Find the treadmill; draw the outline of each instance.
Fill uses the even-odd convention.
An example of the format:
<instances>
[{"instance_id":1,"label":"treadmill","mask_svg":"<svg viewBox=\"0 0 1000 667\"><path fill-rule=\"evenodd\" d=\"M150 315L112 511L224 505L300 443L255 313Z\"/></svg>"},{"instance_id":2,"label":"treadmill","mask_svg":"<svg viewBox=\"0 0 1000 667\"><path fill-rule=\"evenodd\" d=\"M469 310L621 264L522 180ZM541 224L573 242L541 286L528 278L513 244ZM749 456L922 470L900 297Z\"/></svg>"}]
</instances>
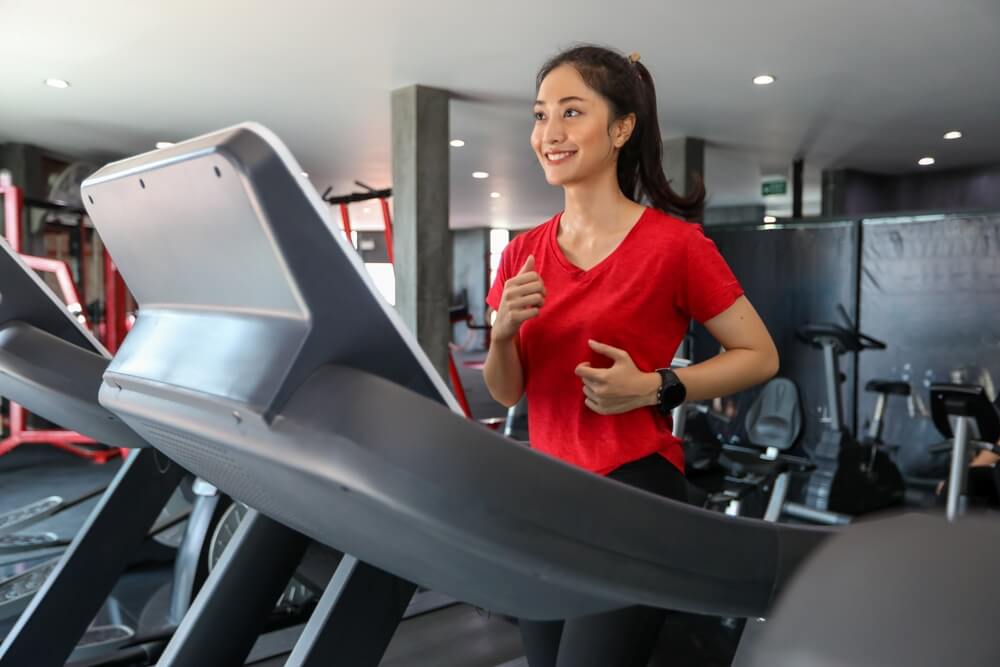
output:
<instances>
[{"instance_id":1,"label":"treadmill","mask_svg":"<svg viewBox=\"0 0 1000 667\"><path fill-rule=\"evenodd\" d=\"M396 312L386 304L286 147L268 129L250 122L106 166L83 183L84 204L141 308L136 324L104 375L99 401L166 456L252 508L212 573L158 665L241 664L265 613L300 558L307 537L345 553L286 665L330 664L377 665L417 584L495 612L531 619L557 619L640 604L705 614L764 617L795 570L831 533L831 529L783 525L721 515L663 498L605 479L518 445L467 420Z\"/></svg>"},{"instance_id":2,"label":"treadmill","mask_svg":"<svg viewBox=\"0 0 1000 667\"><path fill-rule=\"evenodd\" d=\"M0 665L62 664L73 652L78 657L113 649L116 642L130 639L129 629L115 625L81 639L120 576L134 556L184 472L151 447L115 415L99 405L97 396L110 356L90 332L83 328L32 269L28 268L6 242L0 241L0 394L47 419L103 442L136 449L123 465L82 528L60 558L48 560L0 583L0 602L20 617L0 647ZM52 495L41 502L58 507L62 500ZM30 505L21 514L35 512Z\"/></svg>"}]
</instances>

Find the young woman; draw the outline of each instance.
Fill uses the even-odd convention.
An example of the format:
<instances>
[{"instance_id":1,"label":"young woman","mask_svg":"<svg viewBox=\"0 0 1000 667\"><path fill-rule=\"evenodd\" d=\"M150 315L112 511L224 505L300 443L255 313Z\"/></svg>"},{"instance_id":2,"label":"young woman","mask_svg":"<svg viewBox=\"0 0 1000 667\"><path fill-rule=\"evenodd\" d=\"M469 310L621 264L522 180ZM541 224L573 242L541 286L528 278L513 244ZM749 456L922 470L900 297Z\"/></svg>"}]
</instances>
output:
<instances>
[{"instance_id":1,"label":"young woman","mask_svg":"<svg viewBox=\"0 0 1000 667\"><path fill-rule=\"evenodd\" d=\"M686 499L682 446L672 435L668 412L685 399L698 401L733 393L771 378L778 370L778 355L767 330L712 241L705 237L700 226L683 221L701 215L704 190L683 197L674 192L662 171L662 148L652 76L637 58L592 45L564 51L545 64L538 74L531 144L550 184L564 188L565 210L542 225L518 237L505 249L498 274L486 301L497 314L484 373L489 392L508 407L527 394L531 446L567 462L678 501ZM530 667L645 666L655 644L665 611L637 607L555 622L521 622L521 630ZM671 359L693 318L704 324L726 351L698 365L670 370Z\"/></svg>"}]
</instances>

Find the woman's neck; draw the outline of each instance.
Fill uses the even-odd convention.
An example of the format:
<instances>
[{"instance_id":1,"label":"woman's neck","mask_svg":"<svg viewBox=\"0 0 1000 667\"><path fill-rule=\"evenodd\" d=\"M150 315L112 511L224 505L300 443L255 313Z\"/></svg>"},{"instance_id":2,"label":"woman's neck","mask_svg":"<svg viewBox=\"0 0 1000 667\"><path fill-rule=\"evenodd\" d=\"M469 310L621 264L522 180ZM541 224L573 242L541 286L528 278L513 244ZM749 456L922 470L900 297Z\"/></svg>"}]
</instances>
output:
<instances>
[{"instance_id":1,"label":"woman's neck","mask_svg":"<svg viewBox=\"0 0 1000 667\"><path fill-rule=\"evenodd\" d=\"M619 187L616 174L612 170L596 182L587 182L564 186L565 206L560 223L561 231L568 231L574 235L582 234L587 236L594 235L614 234L632 225L643 207L624 196Z\"/></svg>"}]
</instances>

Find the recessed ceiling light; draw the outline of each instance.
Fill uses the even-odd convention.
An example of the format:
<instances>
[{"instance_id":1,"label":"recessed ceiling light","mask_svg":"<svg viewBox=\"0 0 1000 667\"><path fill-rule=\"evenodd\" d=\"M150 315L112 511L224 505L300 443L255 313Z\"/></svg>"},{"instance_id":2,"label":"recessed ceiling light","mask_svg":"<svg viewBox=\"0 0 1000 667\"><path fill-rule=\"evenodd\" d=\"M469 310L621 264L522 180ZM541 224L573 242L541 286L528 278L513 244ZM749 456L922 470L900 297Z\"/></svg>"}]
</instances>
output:
<instances>
[{"instance_id":1,"label":"recessed ceiling light","mask_svg":"<svg viewBox=\"0 0 1000 667\"><path fill-rule=\"evenodd\" d=\"M923 157L918 160L918 164L922 166L929 166L935 164L935 158L927 156L929 157Z\"/></svg>"},{"instance_id":2,"label":"recessed ceiling light","mask_svg":"<svg viewBox=\"0 0 1000 667\"><path fill-rule=\"evenodd\" d=\"M767 74L757 75L753 80L753 83L757 85L768 85L774 83L776 79L774 76Z\"/></svg>"},{"instance_id":3,"label":"recessed ceiling light","mask_svg":"<svg viewBox=\"0 0 1000 667\"><path fill-rule=\"evenodd\" d=\"M163 149L171 147L175 145L173 142L160 141L155 144L156 149Z\"/></svg>"},{"instance_id":4,"label":"recessed ceiling light","mask_svg":"<svg viewBox=\"0 0 1000 667\"><path fill-rule=\"evenodd\" d=\"M498 192L491 192L490 195L491 198L496 199L500 198L501 196L502 195Z\"/></svg>"},{"instance_id":5,"label":"recessed ceiling light","mask_svg":"<svg viewBox=\"0 0 1000 667\"><path fill-rule=\"evenodd\" d=\"M61 89L64 89L70 87L70 83L66 80L54 78L49 78L44 81L44 84L50 87Z\"/></svg>"},{"instance_id":6,"label":"recessed ceiling light","mask_svg":"<svg viewBox=\"0 0 1000 667\"><path fill-rule=\"evenodd\" d=\"M763 221L765 223L775 223L777 219L773 216L767 215L769 216L764 216Z\"/></svg>"},{"instance_id":7,"label":"recessed ceiling light","mask_svg":"<svg viewBox=\"0 0 1000 667\"><path fill-rule=\"evenodd\" d=\"M487 172L481 171L477 171L472 173L473 178L478 179L485 179L489 177L489 173Z\"/></svg>"},{"instance_id":8,"label":"recessed ceiling light","mask_svg":"<svg viewBox=\"0 0 1000 667\"><path fill-rule=\"evenodd\" d=\"M301 173L303 177L309 178L309 173L304 171L301 172Z\"/></svg>"},{"instance_id":9,"label":"recessed ceiling light","mask_svg":"<svg viewBox=\"0 0 1000 667\"><path fill-rule=\"evenodd\" d=\"M945 133L943 136L944 139L949 140L959 139L963 137L962 132L956 130L952 130Z\"/></svg>"},{"instance_id":10,"label":"recessed ceiling light","mask_svg":"<svg viewBox=\"0 0 1000 667\"><path fill-rule=\"evenodd\" d=\"M450 146L458 148L459 147L463 147L465 144L464 140L458 139L454 139L449 142Z\"/></svg>"}]
</instances>

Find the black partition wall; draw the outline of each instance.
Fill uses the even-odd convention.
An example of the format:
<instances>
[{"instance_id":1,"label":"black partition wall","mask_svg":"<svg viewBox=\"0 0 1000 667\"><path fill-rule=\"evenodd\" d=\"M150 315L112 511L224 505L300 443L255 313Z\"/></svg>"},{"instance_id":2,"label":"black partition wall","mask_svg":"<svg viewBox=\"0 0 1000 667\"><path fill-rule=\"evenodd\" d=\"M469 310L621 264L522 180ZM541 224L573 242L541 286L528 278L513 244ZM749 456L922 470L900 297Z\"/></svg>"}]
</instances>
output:
<instances>
[{"instance_id":1,"label":"black partition wall","mask_svg":"<svg viewBox=\"0 0 1000 667\"><path fill-rule=\"evenodd\" d=\"M875 397L862 389L871 378L908 381L913 391L912 399L890 398L883 439L892 446L903 473L913 476L939 476L947 473L948 451L933 456L928 449L942 440L927 416L928 388L935 380L983 384L993 397L1000 379L1000 212L985 213L948 213L778 225L708 227L708 235L715 240L773 335L781 355L781 374L799 385L805 416L802 444L807 447L817 437L825 398L820 355L796 339L795 330L806 321L827 321L844 324L836 306L841 303L863 332L887 343L887 349L842 357L844 407L847 424L864 430L874 410ZM741 419L759 389L729 398L739 421L724 432L744 436ZM700 361L719 351L709 334L702 327L695 327L695 356Z\"/></svg>"},{"instance_id":2,"label":"black partition wall","mask_svg":"<svg viewBox=\"0 0 1000 667\"><path fill-rule=\"evenodd\" d=\"M842 304L853 319L857 316L858 223L854 221L830 221L804 224L709 227L707 233L715 241L773 336L781 356L781 375L790 378L798 385L803 406L804 426L800 443L807 448L818 438L826 403L822 354L796 339L796 329L808 322L843 322L837 307ZM846 377L844 415L847 423L852 424L854 413L853 391L855 372L854 354L842 356L842 369ZM736 420L727 431L743 437L742 418L758 392L758 388L729 399L736 412ZM717 344L702 326L695 327L695 358L700 361L718 353Z\"/></svg>"},{"instance_id":3,"label":"black partition wall","mask_svg":"<svg viewBox=\"0 0 1000 667\"><path fill-rule=\"evenodd\" d=\"M930 420L921 412L927 401L930 382L957 381L986 385L992 398L1000 369L1000 213L978 214L927 215L863 220L862 226L861 329L890 344L885 352L869 355L859 372L861 384L874 377L908 381L920 400L890 400L884 436L886 442L900 446L898 457L903 471L913 475L947 472L947 452L935 457L928 452L928 445L942 440ZM862 419L873 412L874 396L861 394L858 407Z\"/></svg>"}]
</instances>

